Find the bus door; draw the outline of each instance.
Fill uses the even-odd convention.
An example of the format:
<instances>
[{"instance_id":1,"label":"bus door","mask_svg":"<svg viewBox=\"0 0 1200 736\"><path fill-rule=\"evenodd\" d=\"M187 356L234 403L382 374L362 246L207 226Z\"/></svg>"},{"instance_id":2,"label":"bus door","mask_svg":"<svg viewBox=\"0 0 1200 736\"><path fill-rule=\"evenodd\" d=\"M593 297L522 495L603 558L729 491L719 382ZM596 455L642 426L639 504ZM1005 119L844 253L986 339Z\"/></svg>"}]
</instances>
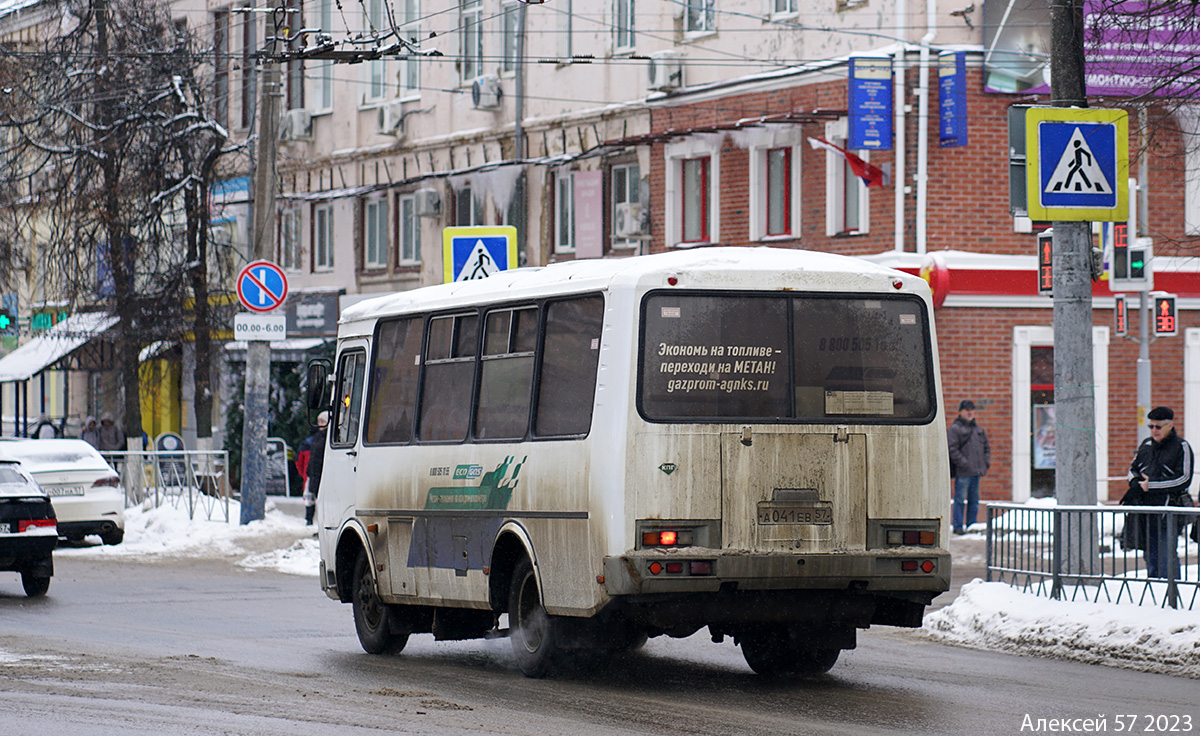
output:
<instances>
[{"instance_id":1,"label":"bus door","mask_svg":"<svg viewBox=\"0 0 1200 736\"><path fill-rule=\"evenodd\" d=\"M319 522L324 530L335 535L345 520L353 517L357 499L357 467L360 444L359 431L361 424L367 351L366 340L353 340L343 343L337 361L332 405L328 430L328 440L318 497Z\"/></svg>"},{"instance_id":2,"label":"bus door","mask_svg":"<svg viewBox=\"0 0 1200 736\"><path fill-rule=\"evenodd\" d=\"M749 425L737 433L722 434L723 537L724 547L762 551L812 552L816 553L866 549L866 435L848 433L844 427L832 427L824 433L764 433Z\"/></svg>"}]
</instances>

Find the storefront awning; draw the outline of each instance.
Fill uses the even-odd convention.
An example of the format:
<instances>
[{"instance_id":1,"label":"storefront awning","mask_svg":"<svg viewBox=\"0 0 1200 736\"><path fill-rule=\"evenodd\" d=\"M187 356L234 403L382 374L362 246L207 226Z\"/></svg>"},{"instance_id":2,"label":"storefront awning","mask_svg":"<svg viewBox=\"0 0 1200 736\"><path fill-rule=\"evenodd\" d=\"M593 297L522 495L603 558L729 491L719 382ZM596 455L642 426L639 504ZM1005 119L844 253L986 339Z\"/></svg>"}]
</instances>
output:
<instances>
[{"instance_id":1,"label":"storefront awning","mask_svg":"<svg viewBox=\"0 0 1200 736\"><path fill-rule=\"evenodd\" d=\"M47 369L89 341L103 333L118 321L117 317L100 312L74 314L0 359L0 382L25 381Z\"/></svg>"}]
</instances>

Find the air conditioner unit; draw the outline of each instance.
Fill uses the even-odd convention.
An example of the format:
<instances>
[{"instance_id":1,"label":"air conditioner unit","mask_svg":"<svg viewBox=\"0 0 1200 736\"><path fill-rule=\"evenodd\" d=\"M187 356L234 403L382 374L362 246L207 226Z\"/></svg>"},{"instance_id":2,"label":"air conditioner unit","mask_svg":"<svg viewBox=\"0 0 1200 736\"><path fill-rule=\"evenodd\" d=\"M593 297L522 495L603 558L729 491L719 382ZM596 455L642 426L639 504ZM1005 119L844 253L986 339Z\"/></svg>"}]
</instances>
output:
<instances>
[{"instance_id":1,"label":"air conditioner unit","mask_svg":"<svg viewBox=\"0 0 1200 736\"><path fill-rule=\"evenodd\" d=\"M420 189L415 192L415 212L417 216L426 217L436 217L441 215L441 197L437 190L429 188Z\"/></svg>"},{"instance_id":2,"label":"air conditioner unit","mask_svg":"<svg viewBox=\"0 0 1200 736\"><path fill-rule=\"evenodd\" d=\"M280 140L289 141L312 140L312 114L310 110L304 109L293 109L287 111L284 116L280 130Z\"/></svg>"},{"instance_id":3,"label":"air conditioner unit","mask_svg":"<svg viewBox=\"0 0 1200 736\"><path fill-rule=\"evenodd\" d=\"M475 79L472 85L472 104L477 109L494 109L499 107L502 93L499 79L493 75L485 75Z\"/></svg>"},{"instance_id":4,"label":"air conditioner unit","mask_svg":"<svg viewBox=\"0 0 1200 736\"><path fill-rule=\"evenodd\" d=\"M377 130L379 134L400 137L405 136L405 114L402 108L402 102L394 101L385 104L378 108L377 116Z\"/></svg>"},{"instance_id":5,"label":"air conditioner unit","mask_svg":"<svg viewBox=\"0 0 1200 736\"><path fill-rule=\"evenodd\" d=\"M682 61L677 50L665 50L652 53L647 67L648 75L647 88L652 91L667 91L677 89L684 86Z\"/></svg>"},{"instance_id":6,"label":"air conditioner unit","mask_svg":"<svg viewBox=\"0 0 1200 736\"><path fill-rule=\"evenodd\" d=\"M618 203L615 208L614 234L619 238L629 238L643 235L640 207L638 203Z\"/></svg>"}]
</instances>

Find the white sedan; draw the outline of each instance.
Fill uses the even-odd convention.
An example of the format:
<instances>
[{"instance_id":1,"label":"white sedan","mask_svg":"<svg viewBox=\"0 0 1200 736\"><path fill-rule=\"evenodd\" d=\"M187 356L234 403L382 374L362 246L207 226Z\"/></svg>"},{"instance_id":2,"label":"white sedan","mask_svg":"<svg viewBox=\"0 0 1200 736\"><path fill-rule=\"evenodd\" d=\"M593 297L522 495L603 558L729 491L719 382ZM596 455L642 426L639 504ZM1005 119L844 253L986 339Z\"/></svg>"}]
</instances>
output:
<instances>
[{"instance_id":1,"label":"white sedan","mask_svg":"<svg viewBox=\"0 0 1200 736\"><path fill-rule=\"evenodd\" d=\"M85 441L76 439L26 439L4 438L0 442L0 450L7 456L20 460L22 466L52 500L57 517L58 535L73 540L80 540L87 535L98 535L105 545L119 544L124 538L124 494L118 474L96 449Z\"/></svg>"}]
</instances>

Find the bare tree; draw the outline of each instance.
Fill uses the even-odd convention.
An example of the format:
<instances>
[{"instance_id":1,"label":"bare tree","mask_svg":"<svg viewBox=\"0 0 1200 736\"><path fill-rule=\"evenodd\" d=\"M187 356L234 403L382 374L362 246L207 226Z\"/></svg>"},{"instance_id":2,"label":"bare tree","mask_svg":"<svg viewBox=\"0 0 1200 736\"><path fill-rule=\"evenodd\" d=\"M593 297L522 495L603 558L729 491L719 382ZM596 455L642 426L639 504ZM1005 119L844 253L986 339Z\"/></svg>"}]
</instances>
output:
<instances>
[{"instance_id":1,"label":"bare tree","mask_svg":"<svg viewBox=\"0 0 1200 736\"><path fill-rule=\"evenodd\" d=\"M74 307L102 304L118 318L115 341L124 409L122 424L129 438L141 437L142 416L139 390L139 351L158 340L177 340L190 330L197 338L197 421L201 436L211 436L210 348L213 317L209 300L210 283L229 283L216 265L234 261L212 255L209 240L209 192L222 156L230 152L227 132L208 115L203 76L206 52L171 21L166 5L156 0L92 0L67 4L60 29L35 46L0 48L0 69L8 81L0 91L0 138L6 170L0 173L1 244L36 243L45 255L37 260L44 289ZM194 306L189 315L183 308L189 297Z\"/></svg>"}]
</instances>

